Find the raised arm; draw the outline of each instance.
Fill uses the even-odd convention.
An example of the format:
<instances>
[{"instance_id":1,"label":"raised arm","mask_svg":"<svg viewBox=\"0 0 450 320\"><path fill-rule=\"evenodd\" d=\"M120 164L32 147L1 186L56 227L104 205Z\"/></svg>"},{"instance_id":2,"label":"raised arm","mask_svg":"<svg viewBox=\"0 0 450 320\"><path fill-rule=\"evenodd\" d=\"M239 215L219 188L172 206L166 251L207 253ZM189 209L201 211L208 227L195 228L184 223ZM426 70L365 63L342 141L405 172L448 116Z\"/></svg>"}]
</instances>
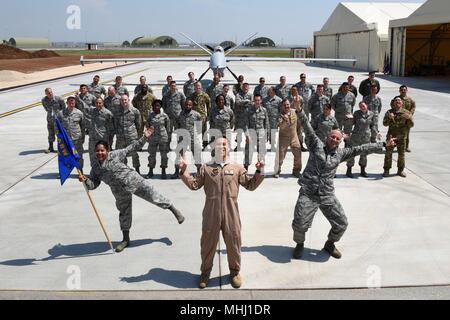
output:
<instances>
[{"instance_id":1,"label":"raised arm","mask_svg":"<svg viewBox=\"0 0 450 320\"><path fill-rule=\"evenodd\" d=\"M253 191L257 189L263 181L264 180L264 176L262 172L265 163L259 162L256 164L257 169L256 173L251 178L247 173L247 172L243 167L239 173L239 184L249 191Z\"/></svg>"},{"instance_id":2,"label":"raised arm","mask_svg":"<svg viewBox=\"0 0 450 320\"><path fill-rule=\"evenodd\" d=\"M142 148L143 146L150 138L153 134L154 130L153 126L149 128L145 128L143 137L133 143L127 147L123 149L113 151L110 153L120 161L123 161L126 157L131 156L132 153L136 152Z\"/></svg>"},{"instance_id":3,"label":"raised arm","mask_svg":"<svg viewBox=\"0 0 450 320\"><path fill-rule=\"evenodd\" d=\"M198 190L203 187L204 184L205 174L204 166L201 167L198 173L195 178L191 176L187 169L187 165L182 156L179 161L179 166L181 174L181 179L186 186L191 190Z\"/></svg>"},{"instance_id":4,"label":"raised arm","mask_svg":"<svg viewBox=\"0 0 450 320\"><path fill-rule=\"evenodd\" d=\"M298 120L301 124L303 128L305 135L305 141L309 149L311 149L315 147L320 141L310 123L303 109L303 107L300 112L298 114Z\"/></svg>"}]
</instances>

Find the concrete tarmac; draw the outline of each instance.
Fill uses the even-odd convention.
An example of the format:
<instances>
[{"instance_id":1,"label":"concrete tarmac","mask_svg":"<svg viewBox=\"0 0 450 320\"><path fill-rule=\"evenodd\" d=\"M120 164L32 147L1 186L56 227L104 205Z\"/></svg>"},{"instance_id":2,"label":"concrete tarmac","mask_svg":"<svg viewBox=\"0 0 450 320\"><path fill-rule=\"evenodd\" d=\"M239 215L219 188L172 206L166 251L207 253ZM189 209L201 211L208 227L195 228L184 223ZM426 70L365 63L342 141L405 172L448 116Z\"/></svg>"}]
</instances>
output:
<instances>
[{"instance_id":1,"label":"concrete tarmac","mask_svg":"<svg viewBox=\"0 0 450 320\"><path fill-rule=\"evenodd\" d=\"M450 298L448 287L450 283L450 167L449 124L450 112L445 106L450 104L448 81L439 79L383 77L380 81L384 115L402 80L408 81L411 96L416 100L415 126L411 133L411 152L406 155L407 179L395 176L395 161L391 177L382 179L383 155L370 155L368 162L369 179L359 178L357 165L354 179L345 178L345 163L340 166L335 182L337 194L348 216L349 229L337 247L344 253L341 260L331 259L322 249L330 226L319 210L307 237L303 260L291 260L293 246L291 223L299 188L296 179L290 176L293 158L290 154L284 164L281 179L272 179L274 154L267 154L266 179L256 192L241 191L239 203L243 228L242 264L243 290L231 290L224 242L219 245L211 281L206 294L189 295L197 286L200 263L201 214L204 201L204 191L191 192L178 180L161 181L158 175L150 182L163 194L170 198L185 213L186 221L181 227L170 214L135 197L133 207L132 246L120 254L112 254L101 232L83 188L74 175L62 188L56 175L58 164L56 154L43 154L47 144L46 116L41 105L0 119L0 145L2 152L0 163L0 234L3 240L0 244L0 298L21 298L32 290L45 291L43 298L71 298L74 289L73 297L100 298L95 292L106 291L105 296L111 297L137 290L136 297L186 298L224 298L222 291L231 299L245 297L258 299L285 298L302 299L339 297L340 292L355 292L349 298L396 298L397 287L417 287L402 292L406 298L427 298ZM305 72L310 83L319 84L324 76L329 76L334 92L350 73L354 74L356 86L368 76L364 73L293 63L236 62L229 66L237 74L243 74L248 82L256 83L261 75L270 83L277 84L280 75L286 75L289 83L299 82L299 74ZM181 86L190 70L200 75L207 66L200 63L177 63L144 63L100 73L102 80L111 80L117 75L124 75L124 83L137 84L140 74L146 75L157 96L161 96L162 80L170 73ZM52 87L57 96L75 90L80 83L90 83L93 77L88 75L0 93L0 114L41 100L45 87ZM109 187L103 185L92 193L110 236L116 242L121 240L117 211ZM140 152L141 173L146 173L148 153ZM85 154L85 171L89 171L89 156ZM169 164L169 173L173 172L173 152ZM237 161L242 161L242 152L233 155ZM224 81L235 83L228 72ZM364 288L395 288L364 291ZM308 152L301 155L306 165ZM380 128L384 136L386 130L380 123Z\"/></svg>"}]
</instances>

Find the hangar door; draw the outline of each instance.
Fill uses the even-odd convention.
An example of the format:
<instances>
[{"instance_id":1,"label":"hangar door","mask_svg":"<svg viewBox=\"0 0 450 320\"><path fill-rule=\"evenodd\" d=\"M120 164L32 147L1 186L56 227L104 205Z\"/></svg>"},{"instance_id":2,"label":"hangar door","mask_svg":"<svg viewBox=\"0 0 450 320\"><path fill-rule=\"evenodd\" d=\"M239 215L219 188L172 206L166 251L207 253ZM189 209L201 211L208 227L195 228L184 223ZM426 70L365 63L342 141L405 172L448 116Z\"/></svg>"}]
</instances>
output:
<instances>
[{"instance_id":1,"label":"hangar door","mask_svg":"<svg viewBox=\"0 0 450 320\"><path fill-rule=\"evenodd\" d=\"M380 41L376 30L346 33L323 36L319 35L315 37L315 54L316 58L339 58L343 59L348 58L353 58L357 59L357 64L341 62L337 64L346 67L354 67L363 70L379 70L380 66L379 58L380 52Z\"/></svg>"},{"instance_id":2,"label":"hangar door","mask_svg":"<svg viewBox=\"0 0 450 320\"><path fill-rule=\"evenodd\" d=\"M450 75L450 23L440 24L407 27L406 32L405 57L405 75L409 76L430 75Z\"/></svg>"}]
</instances>

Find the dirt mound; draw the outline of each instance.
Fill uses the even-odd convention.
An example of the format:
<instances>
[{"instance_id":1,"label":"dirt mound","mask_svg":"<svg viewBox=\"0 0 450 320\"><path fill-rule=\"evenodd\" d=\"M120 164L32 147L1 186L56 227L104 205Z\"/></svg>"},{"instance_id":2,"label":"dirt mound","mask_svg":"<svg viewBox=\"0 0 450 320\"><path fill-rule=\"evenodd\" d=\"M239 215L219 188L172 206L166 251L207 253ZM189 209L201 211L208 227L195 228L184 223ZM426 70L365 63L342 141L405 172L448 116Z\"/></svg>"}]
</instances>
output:
<instances>
[{"instance_id":1,"label":"dirt mound","mask_svg":"<svg viewBox=\"0 0 450 320\"><path fill-rule=\"evenodd\" d=\"M38 50L40 51L33 52L32 55L33 58L47 58L56 57L60 57L60 55L53 51L47 50Z\"/></svg>"},{"instance_id":2,"label":"dirt mound","mask_svg":"<svg viewBox=\"0 0 450 320\"><path fill-rule=\"evenodd\" d=\"M32 54L29 52L16 48L6 45L2 44L1 46L0 44L0 59L28 59L32 58Z\"/></svg>"},{"instance_id":3,"label":"dirt mound","mask_svg":"<svg viewBox=\"0 0 450 320\"><path fill-rule=\"evenodd\" d=\"M48 58L59 57L61 56L53 51L45 50L41 50L33 52L30 52L6 45L2 44L0 46L0 59L23 59L44 58Z\"/></svg>"}]
</instances>

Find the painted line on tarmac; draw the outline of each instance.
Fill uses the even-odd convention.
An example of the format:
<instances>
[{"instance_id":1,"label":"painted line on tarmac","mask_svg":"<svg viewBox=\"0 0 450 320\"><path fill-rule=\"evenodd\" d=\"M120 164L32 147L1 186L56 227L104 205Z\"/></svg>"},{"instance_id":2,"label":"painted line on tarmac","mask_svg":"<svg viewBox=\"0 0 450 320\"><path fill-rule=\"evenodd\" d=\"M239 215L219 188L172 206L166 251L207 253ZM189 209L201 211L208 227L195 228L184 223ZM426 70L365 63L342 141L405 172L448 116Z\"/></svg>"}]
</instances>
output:
<instances>
[{"instance_id":1,"label":"painted line on tarmac","mask_svg":"<svg viewBox=\"0 0 450 320\"><path fill-rule=\"evenodd\" d=\"M43 104L40 102L36 102L19 108L14 109L10 111L3 113L0 114L0 118L2 118L13 115L20 112L25 111L38 106L40 106ZM138 71L123 75L124 78L133 75L146 71L151 68L149 67L144 69L138 70ZM64 94L62 97L65 98L77 92L77 89L76 91L72 91ZM101 84L105 84L114 81L114 79L112 79L101 82ZM74 77L76 76L75 74Z\"/></svg>"},{"instance_id":2,"label":"painted line on tarmac","mask_svg":"<svg viewBox=\"0 0 450 320\"><path fill-rule=\"evenodd\" d=\"M52 157L44 163L37 168L35 169L24 177L19 180L12 185L10 186L6 189L0 192L0 196L1 196L10 190L30 176L45 166L56 158L57 158L58 155L55 155Z\"/></svg>"}]
</instances>

